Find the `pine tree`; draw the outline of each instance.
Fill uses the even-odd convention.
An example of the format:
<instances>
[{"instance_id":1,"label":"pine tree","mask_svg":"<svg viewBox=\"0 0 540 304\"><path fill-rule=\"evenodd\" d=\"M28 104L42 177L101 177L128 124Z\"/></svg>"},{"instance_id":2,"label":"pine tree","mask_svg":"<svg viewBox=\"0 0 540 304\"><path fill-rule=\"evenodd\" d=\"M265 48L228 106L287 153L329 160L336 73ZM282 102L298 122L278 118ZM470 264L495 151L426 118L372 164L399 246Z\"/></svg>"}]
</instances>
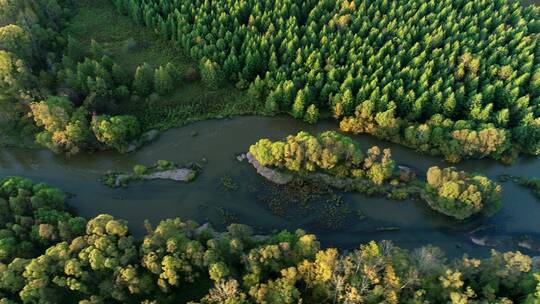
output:
<instances>
[{"instance_id":1,"label":"pine tree","mask_svg":"<svg viewBox=\"0 0 540 304\"><path fill-rule=\"evenodd\" d=\"M98 59L102 57L103 55L103 50L101 46L98 42L93 39L91 41L90 48L90 52L92 56L94 59Z\"/></svg>"},{"instance_id":2,"label":"pine tree","mask_svg":"<svg viewBox=\"0 0 540 304\"><path fill-rule=\"evenodd\" d=\"M121 85L125 85L129 83L130 82L129 75L126 71L124 71L126 70L116 63L114 63L111 70L113 81L117 86Z\"/></svg>"},{"instance_id":3,"label":"pine tree","mask_svg":"<svg viewBox=\"0 0 540 304\"><path fill-rule=\"evenodd\" d=\"M156 92L160 95L164 96L171 93L174 89L174 83L168 68L161 66L155 70L154 81L154 85Z\"/></svg>"},{"instance_id":4,"label":"pine tree","mask_svg":"<svg viewBox=\"0 0 540 304\"><path fill-rule=\"evenodd\" d=\"M292 107L292 113L293 117L298 118L302 118L304 115L305 99L305 94L303 90L298 91L298 92Z\"/></svg>"},{"instance_id":5,"label":"pine tree","mask_svg":"<svg viewBox=\"0 0 540 304\"><path fill-rule=\"evenodd\" d=\"M279 109L278 104L272 94L266 99L265 106L265 114L268 115L274 115L277 113Z\"/></svg>"},{"instance_id":6,"label":"pine tree","mask_svg":"<svg viewBox=\"0 0 540 304\"><path fill-rule=\"evenodd\" d=\"M304 121L310 124L314 124L318 121L319 117L319 111L317 107L313 104L311 104L307 109L304 117Z\"/></svg>"},{"instance_id":7,"label":"pine tree","mask_svg":"<svg viewBox=\"0 0 540 304\"><path fill-rule=\"evenodd\" d=\"M208 59L202 59L200 67L201 77L203 81L209 88L214 89L218 89L222 81L222 75L218 64Z\"/></svg>"},{"instance_id":8,"label":"pine tree","mask_svg":"<svg viewBox=\"0 0 540 304\"><path fill-rule=\"evenodd\" d=\"M237 76L236 74L239 72L240 68L239 64L238 59L234 52L231 52L230 54L225 61L224 64L223 68L224 76L225 77L232 80L236 80Z\"/></svg>"},{"instance_id":9,"label":"pine tree","mask_svg":"<svg viewBox=\"0 0 540 304\"><path fill-rule=\"evenodd\" d=\"M66 52L67 56L71 58L74 62L78 62L82 60L84 58L85 54L84 48L80 42L72 37L73 36L68 36L68 42Z\"/></svg>"},{"instance_id":10,"label":"pine tree","mask_svg":"<svg viewBox=\"0 0 540 304\"><path fill-rule=\"evenodd\" d=\"M141 96L145 97L151 94L153 90L154 77L154 73L151 68L147 63L142 64L144 65L138 67L136 71L134 80L133 85L135 92Z\"/></svg>"}]
</instances>

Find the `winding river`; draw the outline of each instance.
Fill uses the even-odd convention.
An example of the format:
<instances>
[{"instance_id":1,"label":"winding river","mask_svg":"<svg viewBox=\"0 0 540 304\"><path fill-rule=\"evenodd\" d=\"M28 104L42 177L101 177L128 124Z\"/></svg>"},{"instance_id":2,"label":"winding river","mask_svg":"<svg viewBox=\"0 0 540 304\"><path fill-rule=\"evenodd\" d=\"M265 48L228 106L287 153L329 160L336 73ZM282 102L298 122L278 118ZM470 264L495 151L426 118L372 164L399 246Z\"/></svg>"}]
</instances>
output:
<instances>
[{"instance_id":1,"label":"winding river","mask_svg":"<svg viewBox=\"0 0 540 304\"><path fill-rule=\"evenodd\" d=\"M257 199L257 189L264 181L247 162L239 163L234 156L246 151L251 144L264 137L276 140L303 130L313 133L336 129L335 122L327 121L311 126L284 116L271 118L247 116L228 119L203 121L162 133L157 140L138 151L124 155L111 152L83 154L68 158L62 155L55 155L46 150L4 149L0 151L0 176L19 175L50 184L75 195L67 201L83 216L91 217L101 213L108 213L128 221L135 236L144 233L143 221L147 218L153 225L164 219L174 217L212 223L217 228L224 228L223 217L224 212L236 222L252 225L262 232L284 229L294 230L299 227L317 234L323 245L352 248L365 241L387 239L402 247L413 248L427 244L433 244L446 250L450 256L467 252L475 256L489 255L489 248L475 245L470 241L469 232L477 227L491 226L493 233L514 236L526 234L540 237L540 202L526 189L511 183L503 184L503 209L492 218L479 218L465 222L458 222L436 213L420 202L409 201L399 202L349 193L342 196L351 211L342 228L337 230L324 229L317 225L317 215L311 212L300 216L280 217L273 214L266 204ZM168 181L150 181L131 183L128 188L112 189L101 184L98 180L105 171L130 171L136 163L151 165L160 158L180 163L197 162L203 164L203 172L193 183L185 184ZM459 169L482 173L494 179L500 174L535 176L540 170L540 158L522 157L511 166L505 166L498 162L487 160L468 161L457 165ZM367 136L353 136L365 149L374 145L392 148L394 159L399 163L410 165L423 172L432 165L447 166L440 159L417 154L412 150ZM222 186L221 179L226 175L238 184L237 191L229 191ZM361 221L356 215L359 210L368 217ZM510 246L497 249L517 249Z\"/></svg>"}]
</instances>

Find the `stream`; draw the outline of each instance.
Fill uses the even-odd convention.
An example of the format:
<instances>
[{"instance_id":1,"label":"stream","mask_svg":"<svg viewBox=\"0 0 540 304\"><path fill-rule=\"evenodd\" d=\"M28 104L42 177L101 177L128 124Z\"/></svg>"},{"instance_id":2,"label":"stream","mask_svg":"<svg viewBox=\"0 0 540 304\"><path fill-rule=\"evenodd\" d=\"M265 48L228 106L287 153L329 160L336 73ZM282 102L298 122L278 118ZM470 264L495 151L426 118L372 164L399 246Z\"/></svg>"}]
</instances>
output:
<instances>
[{"instance_id":1,"label":"stream","mask_svg":"<svg viewBox=\"0 0 540 304\"><path fill-rule=\"evenodd\" d=\"M246 116L229 119L202 121L162 133L157 140L133 153L121 154L113 152L85 153L70 157L54 154L46 150L34 150L7 148L0 150L0 177L19 175L52 185L75 195L67 201L83 216L92 217L105 212L128 221L132 232L137 236L144 234L143 222L147 218L153 225L166 218L177 217L194 220L200 223L209 222L218 229L222 229L231 221L252 225L261 233L284 229L294 230L300 228L316 234L324 246L335 246L346 249L354 248L365 241L387 239L404 248L414 248L428 244L440 246L452 257L466 253L479 257L488 255L491 248L476 245L471 242L469 232L479 227L492 227L489 233L518 237L525 234L540 238L540 203L529 190L512 183L503 183L503 208L492 218L476 218L462 223L437 213L421 202L411 201L400 202L353 193L341 194L350 211L341 228L333 230L321 227L318 212L307 212L301 215L277 216L258 198L264 181L247 162L238 162L235 156L248 150L249 146L261 138L276 140L303 130L313 134L338 128L334 121L323 121L314 126L286 117L264 117ZM106 171L130 172L135 164L153 165L160 158L178 163L197 162L203 165L203 170L196 180L188 184L162 180L134 182L126 188L113 189L101 184L98 180ZM458 169L484 174L493 179L502 174L534 176L540 172L540 158L523 156L510 167L493 160L476 160L463 162L457 165ZM377 145L382 148L391 148L393 157L397 163L412 166L422 173L432 165L447 166L441 159L418 154L412 150L365 135L353 136L364 149ZM222 177L230 178L239 188L232 192L222 185ZM500 250L519 250L535 255L535 253L509 245L496 248ZM359 210L367 217L362 220L357 216Z\"/></svg>"}]
</instances>

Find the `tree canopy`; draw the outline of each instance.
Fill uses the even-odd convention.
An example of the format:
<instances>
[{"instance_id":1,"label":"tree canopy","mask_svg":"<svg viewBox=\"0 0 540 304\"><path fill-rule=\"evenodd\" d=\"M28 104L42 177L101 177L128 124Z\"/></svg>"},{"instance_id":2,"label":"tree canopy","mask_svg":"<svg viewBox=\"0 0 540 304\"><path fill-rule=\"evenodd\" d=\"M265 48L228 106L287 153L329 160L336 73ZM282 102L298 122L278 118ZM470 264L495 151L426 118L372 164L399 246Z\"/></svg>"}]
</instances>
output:
<instances>
[{"instance_id":1,"label":"tree canopy","mask_svg":"<svg viewBox=\"0 0 540 304\"><path fill-rule=\"evenodd\" d=\"M481 175L468 173L450 168L441 169L435 166L430 168L427 172L426 194L427 200L432 208L459 219L464 219L481 212L486 213L497 211L501 206L501 186L493 182L486 177Z\"/></svg>"},{"instance_id":2,"label":"tree canopy","mask_svg":"<svg viewBox=\"0 0 540 304\"><path fill-rule=\"evenodd\" d=\"M267 235L254 235L253 229L244 225L232 224L223 232L217 232L207 225L199 226L196 222L177 219L164 220L154 227L147 223L147 233L140 238L133 238L125 221L103 214L87 221L65 211L64 194L59 190L18 177L0 180L0 302L5 303L198 303L202 304L295 303L515 303L535 304L540 300L540 276L530 257L518 252L492 252L490 257L482 259L467 257L449 260L440 249L430 246L418 248L411 251L399 248L387 241L365 243L347 253L331 247L323 249L315 236L299 229L294 232L282 231ZM432 171L430 180L435 179Z\"/></svg>"},{"instance_id":3,"label":"tree canopy","mask_svg":"<svg viewBox=\"0 0 540 304\"><path fill-rule=\"evenodd\" d=\"M323 1L267 0L229 1L216 3L200 0L187 4L176 1L149 0L145 1L113 0L118 10L175 42L201 64L203 78L211 87L216 85L216 79L230 79L238 82L237 87L255 86L263 97L257 100L271 113L278 111L290 112L293 116L313 122L315 109L324 108L331 110L336 118L342 121L342 130L368 133L416 148L422 152L445 156L450 161L486 157L509 160L516 151L537 154L540 149L538 106L540 77L537 52L539 7L534 5L523 7L519 0L480 1L449 0L437 1L410 0L402 1Z\"/></svg>"},{"instance_id":4,"label":"tree canopy","mask_svg":"<svg viewBox=\"0 0 540 304\"><path fill-rule=\"evenodd\" d=\"M334 131L328 131L315 136L305 132L301 132L294 136L289 136L283 141L277 141L273 142L268 139L262 139L250 147L249 151L261 165L280 168L297 172L308 172L321 171L343 177L353 177L358 178L367 177L378 186L391 177L396 163L391 158L391 152L388 148L381 151L379 147L375 146L364 152L355 141Z\"/></svg>"}]
</instances>

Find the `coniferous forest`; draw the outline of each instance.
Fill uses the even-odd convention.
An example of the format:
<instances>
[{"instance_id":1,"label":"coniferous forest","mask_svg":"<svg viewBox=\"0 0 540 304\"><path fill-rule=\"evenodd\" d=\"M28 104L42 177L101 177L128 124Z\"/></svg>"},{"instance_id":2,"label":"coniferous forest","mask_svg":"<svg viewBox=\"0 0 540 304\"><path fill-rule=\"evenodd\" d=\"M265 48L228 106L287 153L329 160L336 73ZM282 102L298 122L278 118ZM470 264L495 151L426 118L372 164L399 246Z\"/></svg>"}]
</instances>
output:
<instances>
[{"instance_id":1,"label":"coniferous forest","mask_svg":"<svg viewBox=\"0 0 540 304\"><path fill-rule=\"evenodd\" d=\"M178 1L144 1L114 0L117 9L179 44L193 58L201 61L202 75L213 85L221 79L236 81L239 87L248 87L264 100L264 110L270 113L283 111L313 123L321 111L329 110L340 123L341 129L348 132L367 133L415 148L423 152L442 155L449 161L456 162L463 158L490 157L498 159L518 152L538 154L538 104L540 80L538 65L538 24L536 7L522 8L518 1L270 1L220 2L198 1L189 4Z\"/></svg>"},{"instance_id":2,"label":"coniferous forest","mask_svg":"<svg viewBox=\"0 0 540 304\"><path fill-rule=\"evenodd\" d=\"M23 303L181 303L220 304L367 303L540 304L540 230L537 224L514 217L538 212L536 159L540 152L540 4L509 0L247 0L0 0L0 304ZM345 246L323 241L310 230L326 233L322 226L333 232L353 227L355 235L374 240ZM261 125L240 125L230 138L208 140L207 134L221 134L219 125L205 128L203 123L237 121L247 115L257 115ZM150 221L128 222L115 214L137 209L141 201L161 212ZM436 231L435 237L458 236L440 241L461 254L447 253L427 240L410 242L414 229ZM159 196L170 192L168 202L186 197L191 201L179 211L165 208ZM300 218L316 214L316 225L296 225L293 209L305 212ZM383 199L398 205L397 222L385 214ZM496 226L508 235L491 241L491 235L475 236ZM385 226L398 222L406 230L394 238L406 246L402 247L385 238L401 227ZM111 198L119 204L106 210L88 206ZM87 188L96 196L83 198L67 190ZM362 201L380 202L364 215ZM215 207L221 220L202 215ZM227 161L215 155L235 148ZM245 224L258 216L260 228ZM239 216L231 209L258 213ZM233 209L220 201L239 201ZM204 148L188 146L199 138ZM151 157L155 165L148 168L142 163ZM472 246L482 247L484 251L466 252ZM373 226L371 230L357 229L358 224Z\"/></svg>"}]
</instances>

